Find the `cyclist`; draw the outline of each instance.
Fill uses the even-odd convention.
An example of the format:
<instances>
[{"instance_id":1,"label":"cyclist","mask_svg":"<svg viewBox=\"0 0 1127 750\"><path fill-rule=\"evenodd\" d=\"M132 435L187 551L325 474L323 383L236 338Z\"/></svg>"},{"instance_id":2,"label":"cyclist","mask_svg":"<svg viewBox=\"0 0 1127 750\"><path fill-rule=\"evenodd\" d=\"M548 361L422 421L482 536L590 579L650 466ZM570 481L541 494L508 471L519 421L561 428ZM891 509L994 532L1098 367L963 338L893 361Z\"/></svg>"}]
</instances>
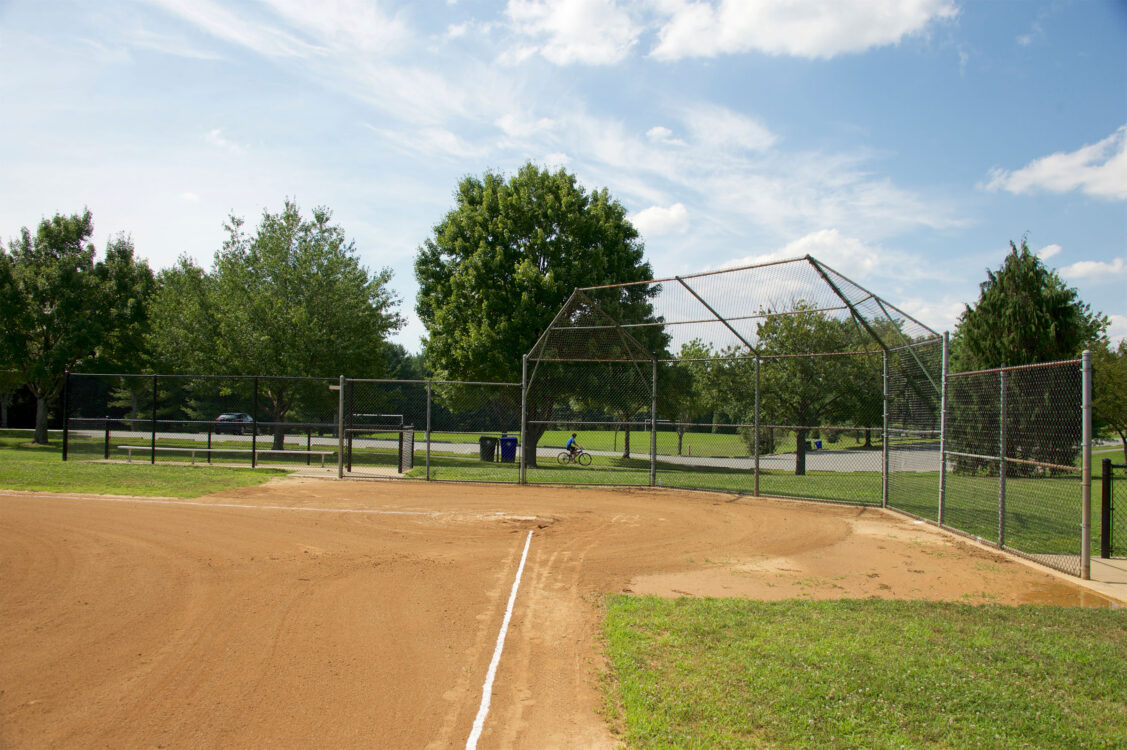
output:
<instances>
[{"instance_id":1,"label":"cyclist","mask_svg":"<svg viewBox=\"0 0 1127 750\"><path fill-rule=\"evenodd\" d=\"M569 452L571 462L575 462L579 450L583 449L577 442L577 433L572 433L564 448Z\"/></svg>"}]
</instances>

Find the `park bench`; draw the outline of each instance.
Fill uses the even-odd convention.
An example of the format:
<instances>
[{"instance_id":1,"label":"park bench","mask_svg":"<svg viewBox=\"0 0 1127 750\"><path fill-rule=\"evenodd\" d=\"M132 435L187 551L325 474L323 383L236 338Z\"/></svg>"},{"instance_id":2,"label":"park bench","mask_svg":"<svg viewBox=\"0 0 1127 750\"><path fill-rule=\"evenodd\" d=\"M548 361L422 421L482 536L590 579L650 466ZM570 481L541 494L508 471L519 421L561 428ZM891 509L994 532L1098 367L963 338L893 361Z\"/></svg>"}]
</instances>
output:
<instances>
[{"instance_id":1,"label":"park bench","mask_svg":"<svg viewBox=\"0 0 1127 750\"><path fill-rule=\"evenodd\" d=\"M127 451L127 461L132 463L132 451L157 451L189 453L191 457L191 462L194 466L196 453L204 454L219 453L253 453L257 455L268 454L280 454L294 456L319 456L321 461L321 467L325 467L325 457L335 455L335 451L305 450L285 450L238 448L215 448L158 446L154 447L150 446L122 445L117 448Z\"/></svg>"}]
</instances>

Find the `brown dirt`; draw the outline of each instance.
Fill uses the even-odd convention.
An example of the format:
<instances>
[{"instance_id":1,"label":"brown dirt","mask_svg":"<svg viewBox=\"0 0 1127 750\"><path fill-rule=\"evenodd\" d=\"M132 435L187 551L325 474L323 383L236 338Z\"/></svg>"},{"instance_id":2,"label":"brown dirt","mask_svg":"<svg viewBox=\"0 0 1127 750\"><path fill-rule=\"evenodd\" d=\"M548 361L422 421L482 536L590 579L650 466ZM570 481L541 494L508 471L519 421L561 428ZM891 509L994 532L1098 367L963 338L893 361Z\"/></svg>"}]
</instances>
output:
<instances>
[{"instance_id":1,"label":"brown dirt","mask_svg":"<svg viewBox=\"0 0 1127 750\"><path fill-rule=\"evenodd\" d=\"M601 597L610 591L676 596L740 596L764 599L870 597L996 602L1098 603L1078 586L880 510L731 497L717 494L289 479L182 503L27 493L0 494L0 748L47 747L464 747L480 702L483 683L528 529L534 534L482 737L481 748L615 747L616 741L599 714L601 658L597 637Z\"/></svg>"}]
</instances>

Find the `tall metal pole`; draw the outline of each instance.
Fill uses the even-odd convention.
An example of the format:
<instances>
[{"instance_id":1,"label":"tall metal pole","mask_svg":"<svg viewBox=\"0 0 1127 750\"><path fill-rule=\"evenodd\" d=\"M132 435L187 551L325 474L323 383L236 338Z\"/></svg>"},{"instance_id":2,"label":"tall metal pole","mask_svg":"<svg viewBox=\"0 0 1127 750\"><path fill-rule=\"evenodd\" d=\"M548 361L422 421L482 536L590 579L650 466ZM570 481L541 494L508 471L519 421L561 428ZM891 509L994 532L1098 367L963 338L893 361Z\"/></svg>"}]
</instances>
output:
<instances>
[{"instance_id":1,"label":"tall metal pole","mask_svg":"<svg viewBox=\"0 0 1127 750\"><path fill-rule=\"evenodd\" d=\"M656 430L657 426L657 388L658 366L656 357L652 362L652 402L651 409L650 472L650 487L656 486L656 468L657 434Z\"/></svg>"},{"instance_id":2,"label":"tall metal pole","mask_svg":"<svg viewBox=\"0 0 1127 750\"><path fill-rule=\"evenodd\" d=\"M1086 580L1090 579L1091 492L1092 409L1092 367L1090 350L1085 350L1082 355L1082 498L1081 577Z\"/></svg>"},{"instance_id":3,"label":"tall metal pole","mask_svg":"<svg viewBox=\"0 0 1127 750\"><path fill-rule=\"evenodd\" d=\"M151 464L155 464L156 433L158 394L158 376L154 373L152 382L153 386L153 393L151 419Z\"/></svg>"},{"instance_id":4,"label":"tall metal pole","mask_svg":"<svg viewBox=\"0 0 1127 750\"><path fill-rule=\"evenodd\" d=\"M70 374L69 370L64 371L63 404L62 412L63 430L62 461L67 461L68 457L69 429L69 404Z\"/></svg>"},{"instance_id":5,"label":"tall metal pole","mask_svg":"<svg viewBox=\"0 0 1127 750\"><path fill-rule=\"evenodd\" d=\"M430 481L431 455L431 414L432 392L432 384L428 381L426 384L426 480Z\"/></svg>"},{"instance_id":6,"label":"tall metal pole","mask_svg":"<svg viewBox=\"0 0 1127 750\"><path fill-rule=\"evenodd\" d=\"M259 379L256 375L253 380L253 409L252 440L252 468L256 468L256 457L257 433L259 418L259 412L258 408L259 398Z\"/></svg>"},{"instance_id":7,"label":"tall metal pole","mask_svg":"<svg viewBox=\"0 0 1127 750\"><path fill-rule=\"evenodd\" d=\"M883 404L882 423L882 507L888 507L890 498L890 442L889 419L889 352L884 349L882 360L882 400Z\"/></svg>"},{"instance_id":8,"label":"tall metal pole","mask_svg":"<svg viewBox=\"0 0 1127 750\"><path fill-rule=\"evenodd\" d=\"M760 372L760 358L757 354L755 361L755 391L754 414L754 495L759 497L760 481L760 385L761 381Z\"/></svg>"},{"instance_id":9,"label":"tall metal pole","mask_svg":"<svg viewBox=\"0 0 1127 750\"><path fill-rule=\"evenodd\" d=\"M999 497L998 542L999 547L1005 547L1005 519L1006 497L1006 468L1007 446L1007 371L1003 366L1000 372L1000 425L999 429L1000 441L1000 476Z\"/></svg>"},{"instance_id":10,"label":"tall metal pole","mask_svg":"<svg viewBox=\"0 0 1127 750\"><path fill-rule=\"evenodd\" d=\"M522 360L521 403L520 436L520 454L519 481L522 485L527 483L527 452L528 448L527 437L527 392L528 388L527 373L528 354L523 354Z\"/></svg>"},{"instance_id":11,"label":"tall metal pole","mask_svg":"<svg viewBox=\"0 0 1127 750\"><path fill-rule=\"evenodd\" d=\"M945 331L943 335L941 377L940 432L940 457L939 480L938 521L941 526L945 523L946 466L947 434L948 394L949 342L949 332Z\"/></svg>"},{"instance_id":12,"label":"tall metal pole","mask_svg":"<svg viewBox=\"0 0 1127 750\"><path fill-rule=\"evenodd\" d=\"M338 411L337 422L338 444L337 479L343 478L344 456L344 417L345 377L340 374L338 385Z\"/></svg>"}]
</instances>

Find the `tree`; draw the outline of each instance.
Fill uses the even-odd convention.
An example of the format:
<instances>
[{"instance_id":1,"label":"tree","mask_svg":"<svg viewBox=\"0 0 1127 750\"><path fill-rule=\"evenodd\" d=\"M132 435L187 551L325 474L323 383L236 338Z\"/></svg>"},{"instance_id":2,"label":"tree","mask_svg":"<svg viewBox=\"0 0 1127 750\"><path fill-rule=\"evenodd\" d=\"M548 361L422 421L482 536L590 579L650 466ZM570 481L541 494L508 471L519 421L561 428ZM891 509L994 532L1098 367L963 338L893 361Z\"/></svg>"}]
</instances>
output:
<instances>
[{"instance_id":1,"label":"tree","mask_svg":"<svg viewBox=\"0 0 1127 750\"><path fill-rule=\"evenodd\" d=\"M789 309L789 314L776 315L764 310L764 318L757 327L760 351L764 358L761 364L761 411L765 420L794 427L796 435L795 475L804 475L806 471L806 439L810 429L834 420L848 419L857 407L852 395L857 389L872 385L866 355L856 353L842 356L799 356L795 355L856 352L860 342L853 321L831 318L809 303L797 301Z\"/></svg>"},{"instance_id":2,"label":"tree","mask_svg":"<svg viewBox=\"0 0 1127 750\"><path fill-rule=\"evenodd\" d=\"M418 251L414 270L420 287L415 308L427 330L424 355L428 369L442 379L515 382L521 380L521 355L530 350L576 287L645 280L652 277L638 233L626 218L626 210L603 189L588 192L564 169L553 173L527 163L509 179L489 171L481 178L465 177L455 193L456 205L435 227ZM598 301L620 320L639 320L653 313L648 301L657 291L650 285L640 285ZM551 399L529 402L529 422L541 421L551 415ZM529 425L525 455L534 463L536 446L545 426Z\"/></svg>"},{"instance_id":3,"label":"tree","mask_svg":"<svg viewBox=\"0 0 1127 750\"><path fill-rule=\"evenodd\" d=\"M5 355L37 402L34 442L45 445L48 441L47 422L49 406L61 392L66 372L93 357L102 343L108 326L105 312L112 306L95 261L95 247L89 241L93 231L92 214L88 211L69 216L57 215L40 223L34 236L25 226L18 239L10 243L10 257L4 262L11 296L3 334Z\"/></svg>"},{"instance_id":4,"label":"tree","mask_svg":"<svg viewBox=\"0 0 1127 750\"><path fill-rule=\"evenodd\" d=\"M967 306L957 322L952 342L952 361L955 372L1054 361L1078 357L1083 350L1103 340L1108 323L1106 316L1091 312L1090 306L1080 301L1076 290L1069 287L1032 252L1023 238L1020 249L1011 241L1011 250L1000 269L988 272L988 279L980 285L980 296L974 307Z\"/></svg>"},{"instance_id":5,"label":"tree","mask_svg":"<svg viewBox=\"0 0 1127 750\"><path fill-rule=\"evenodd\" d=\"M273 449L284 448L284 420L303 395L301 383L284 377L353 375L363 377L382 377L389 362L386 337L401 325L394 296L387 287L392 273L386 269L372 274L360 264L354 244L347 239L342 228L331 223L331 211L315 207L310 219L303 219L296 204L288 199L279 213L265 211L254 235L246 234L241 218L232 216L224 227L229 234L208 273L186 258L161 275L153 313L150 341L159 367L202 374L247 374L283 376L262 380L274 427Z\"/></svg>"},{"instance_id":6,"label":"tree","mask_svg":"<svg viewBox=\"0 0 1127 750\"><path fill-rule=\"evenodd\" d=\"M1093 352L1093 407L1097 421L1116 432L1122 442L1124 454L1124 463L1127 464L1127 338L1120 341L1118 347L1114 349L1108 346L1100 346Z\"/></svg>"}]
</instances>

